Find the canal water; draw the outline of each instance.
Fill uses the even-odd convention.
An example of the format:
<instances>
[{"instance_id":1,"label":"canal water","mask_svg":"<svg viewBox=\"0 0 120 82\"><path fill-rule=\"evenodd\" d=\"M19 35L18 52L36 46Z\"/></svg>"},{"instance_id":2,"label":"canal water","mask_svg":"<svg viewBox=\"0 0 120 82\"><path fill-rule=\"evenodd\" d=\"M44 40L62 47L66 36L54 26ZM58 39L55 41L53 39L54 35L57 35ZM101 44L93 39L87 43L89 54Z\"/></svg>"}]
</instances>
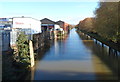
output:
<instances>
[{"instance_id":1,"label":"canal water","mask_svg":"<svg viewBox=\"0 0 120 82\"><path fill-rule=\"evenodd\" d=\"M118 64L117 57L109 55L108 52L107 47L101 47L101 44L99 43L97 44L93 41L95 40L87 39L85 36L81 35L79 36L75 29L71 29L70 33L66 39L62 40L57 40L52 43L50 48L44 55L44 56L36 61L36 65L32 72L31 73L31 79L34 80L117 80L118 78L117 72L118 70Z\"/></svg>"}]
</instances>

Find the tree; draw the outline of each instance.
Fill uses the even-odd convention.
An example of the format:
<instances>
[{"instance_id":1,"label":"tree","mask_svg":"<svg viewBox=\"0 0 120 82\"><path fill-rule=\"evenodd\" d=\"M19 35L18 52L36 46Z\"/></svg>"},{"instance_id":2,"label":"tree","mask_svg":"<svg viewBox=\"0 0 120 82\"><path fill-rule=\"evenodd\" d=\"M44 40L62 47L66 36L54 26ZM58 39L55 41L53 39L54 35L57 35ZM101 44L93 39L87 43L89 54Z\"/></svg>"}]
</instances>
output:
<instances>
[{"instance_id":1,"label":"tree","mask_svg":"<svg viewBox=\"0 0 120 82\"><path fill-rule=\"evenodd\" d=\"M93 31L93 26L94 18L85 18L84 20L80 21L78 26L80 30L85 30L90 32Z\"/></svg>"},{"instance_id":2,"label":"tree","mask_svg":"<svg viewBox=\"0 0 120 82\"><path fill-rule=\"evenodd\" d=\"M118 2L101 2L99 3L99 7L100 8L96 9L95 14L96 16L95 17L94 28L97 33L103 37L113 41L116 42L117 42L118 32Z\"/></svg>"},{"instance_id":3,"label":"tree","mask_svg":"<svg viewBox=\"0 0 120 82\"><path fill-rule=\"evenodd\" d=\"M18 37L16 44L17 44L17 51L15 51L15 60L20 63L28 64L29 65L30 64L30 60L29 49L29 43L27 37L24 33L21 32Z\"/></svg>"}]
</instances>

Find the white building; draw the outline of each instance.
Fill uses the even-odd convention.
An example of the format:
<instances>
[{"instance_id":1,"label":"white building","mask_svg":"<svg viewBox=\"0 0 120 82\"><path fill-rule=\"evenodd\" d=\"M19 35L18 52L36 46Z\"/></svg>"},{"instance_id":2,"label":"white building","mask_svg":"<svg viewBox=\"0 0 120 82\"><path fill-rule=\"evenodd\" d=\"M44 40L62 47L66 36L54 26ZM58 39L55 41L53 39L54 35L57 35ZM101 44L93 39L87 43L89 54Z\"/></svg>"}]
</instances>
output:
<instances>
[{"instance_id":1,"label":"white building","mask_svg":"<svg viewBox=\"0 0 120 82\"><path fill-rule=\"evenodd\" d=\"M34 34L37 34L42 32L41 29L41 24L40 20L34 19L35 18L25 17L13 17L15 18L10 18L10 21L7 17L5 20L5 18L0 21L1 27L2 30L3 28L3 31L1 31L1 38L0 39L2 44L0 46L2 46L2 51L7 51L11 44L11 46L12 46L16 44L16 42L18 35L21 31L25 33L26 35L30 35L29 39L30 38L31 40L31 36ZM8 23L10 24L7 24Z\"/></svg>"},{"instance_id":2,"label":"white building","mask_svg":"<svg viewBox=\"0 0 120 82\"><path fill-rule=\"evenodd\" d=\"M34 19L35 18L25 17L14 17L13 20L13 27L11 28L16 29L21 29L19 28L24 29L26 30L24 31L28 31L27 30L31 32L26 32L27 35L28 34L34 34L41 33L41 24L40 20Z\"/></svg>"}]
</instances>

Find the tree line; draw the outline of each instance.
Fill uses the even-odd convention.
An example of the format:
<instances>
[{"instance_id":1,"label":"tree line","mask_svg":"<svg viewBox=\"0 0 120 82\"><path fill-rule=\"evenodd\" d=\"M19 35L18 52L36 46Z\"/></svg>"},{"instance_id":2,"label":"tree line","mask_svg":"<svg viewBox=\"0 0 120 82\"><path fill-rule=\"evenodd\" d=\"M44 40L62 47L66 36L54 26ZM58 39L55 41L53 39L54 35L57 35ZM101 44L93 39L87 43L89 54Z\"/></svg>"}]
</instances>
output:
<instances>
[{"instance_id":1,"label":"tree line","mask_svg":"<svg viewBox=\"0 0 120 82\"><path fill-rule=\"evenodd\" d=\"M120 2L99 2L99 7L94 11L95 17L91 18L85 18L84 20L80 21L78 25L77 26L79 30L85 30L85 31L97 33L99 35L107 39L115 42L116 43L120 43L120 25L119 21L120 17Z\"/></svg>"}]
</instances>

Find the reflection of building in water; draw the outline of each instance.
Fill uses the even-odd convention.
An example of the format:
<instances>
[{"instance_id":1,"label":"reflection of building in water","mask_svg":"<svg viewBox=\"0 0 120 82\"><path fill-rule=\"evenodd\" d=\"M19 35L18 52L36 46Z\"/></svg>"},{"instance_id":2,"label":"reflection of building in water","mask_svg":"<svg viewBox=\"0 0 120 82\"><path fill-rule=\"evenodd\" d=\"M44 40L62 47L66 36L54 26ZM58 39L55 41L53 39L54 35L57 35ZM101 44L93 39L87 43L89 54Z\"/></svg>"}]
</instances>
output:
<instances>
[{"instance_id":1,"label":"reflection of building in water","mask_svg":"<svg viewBox=\"0 0 120 82\"><path fill-rule=\"evenodd\" d=\"M93 73L94 73L97 80L105 80L103 79L108 80L115 80L119 77L116 76L118 75L113 72L118 70L118 60L116 60L116 58L108 56L109 53L107 51L107 47L104 46L103 48L100 44L97 44L91 40L90 42L90 40L86 41L88 40L83 40L83 42L86 46L86 48L87 48L91 51L93 51L90 53L94 54L92 56L93 60L92 58L93 70L94 68Z\"/></svg>"},{"instance_id":2,"label":"reflection of building in water","mask_svg":"<svg viewBox=\"0 0 120 82\"><path fill-rule=\"evenodd\" d=\"M54 48L55 52L54 50L55 53L54 53L57 57L59 54L59 46L58 41L55 40L54 43Z\"/></svg>"}]
</instances>

